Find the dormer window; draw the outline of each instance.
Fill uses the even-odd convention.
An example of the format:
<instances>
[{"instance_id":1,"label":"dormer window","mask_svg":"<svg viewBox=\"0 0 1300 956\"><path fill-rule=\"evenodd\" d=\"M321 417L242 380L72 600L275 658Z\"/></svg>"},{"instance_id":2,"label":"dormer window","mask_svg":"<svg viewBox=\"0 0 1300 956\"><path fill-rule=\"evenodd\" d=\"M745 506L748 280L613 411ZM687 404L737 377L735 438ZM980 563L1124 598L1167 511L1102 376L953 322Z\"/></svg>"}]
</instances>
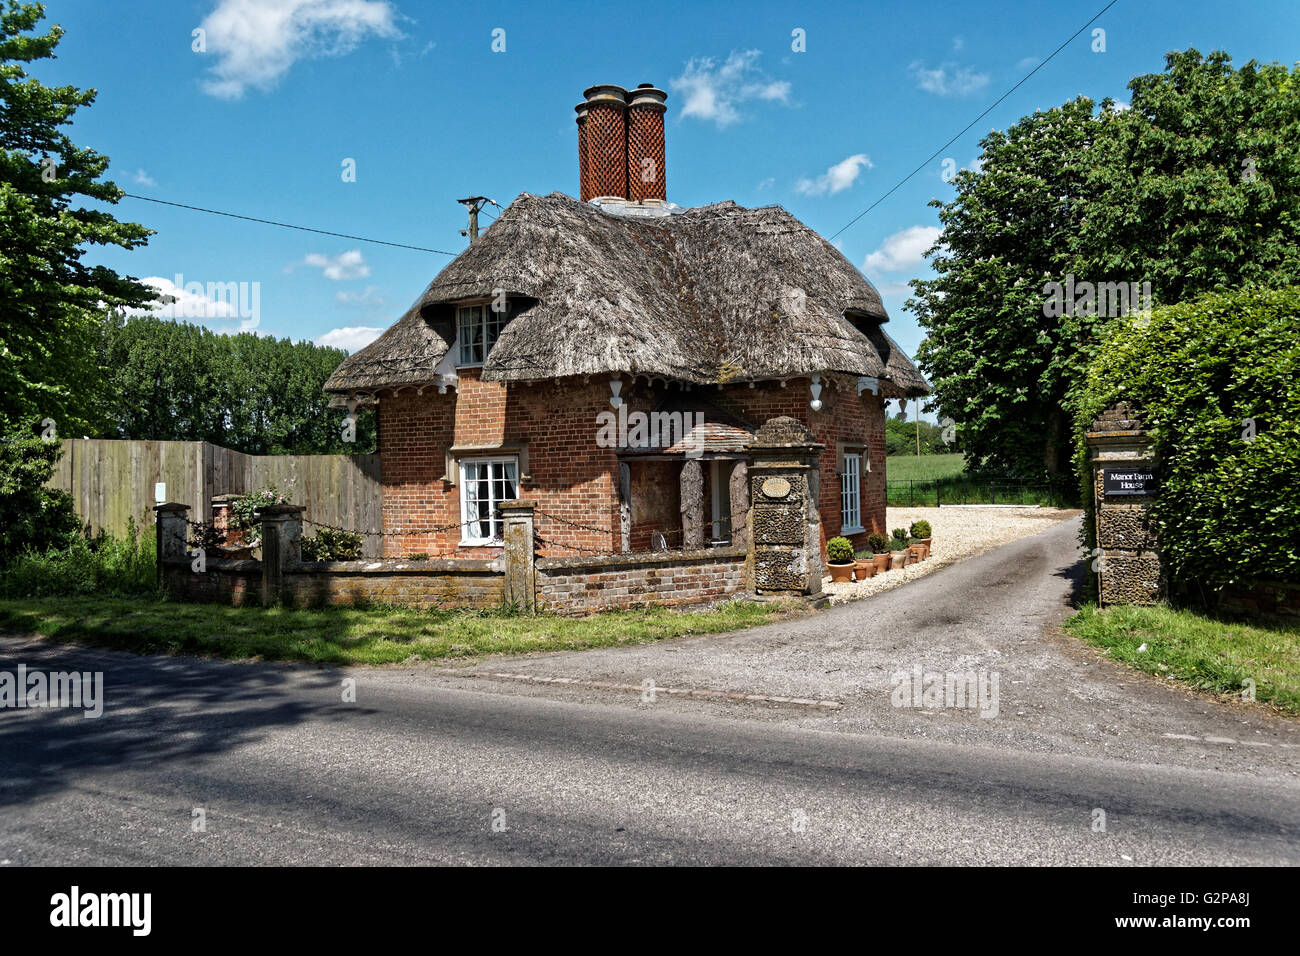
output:
<instances>
[{"instance_id":1,"label":"dormer window","mask_svg":"<svg viewBox=\"0 0 1300 956\"><path fill-rule=\"evenodd\" d=\"M509 303L490 301L478 304L457 307L457 333L459 344L459 366L482 366L510 316Z\"/></svg>"}]
</instances>

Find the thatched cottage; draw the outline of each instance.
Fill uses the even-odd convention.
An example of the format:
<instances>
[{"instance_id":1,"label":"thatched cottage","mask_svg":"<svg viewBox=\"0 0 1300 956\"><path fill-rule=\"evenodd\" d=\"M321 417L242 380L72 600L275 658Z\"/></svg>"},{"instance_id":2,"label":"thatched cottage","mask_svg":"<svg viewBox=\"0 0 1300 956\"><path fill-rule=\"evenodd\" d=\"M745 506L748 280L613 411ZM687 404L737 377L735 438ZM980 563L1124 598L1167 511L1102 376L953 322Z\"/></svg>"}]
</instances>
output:
<instances>
[{"instance_id":1,"label":"thatched cottage","mask_svg":"<svg viewBox=\"0 0 1300 956\"><path fill-rule=\"evenodd\" d=\"M721 541L743 543L747 525L746 447L758 427L776 415L796 418L822 442L818 499L824 538L843 533L860 545L868 532L885 530L885 401L928 394L926 381L881 327L889 320L876 288L832 245L778 206L748 209L727 201L686 210L667 201L663 125L666 94L651 87L596 86L578 107L580 196L520 194L475 242L438 274L406 313L375 342L344 360L325 387L338 401L377 406L387 554L427 553L481 556L500 541L499 501L521 497L536 502L542 554L702 547Z\"/></svg>"}]
</instances>

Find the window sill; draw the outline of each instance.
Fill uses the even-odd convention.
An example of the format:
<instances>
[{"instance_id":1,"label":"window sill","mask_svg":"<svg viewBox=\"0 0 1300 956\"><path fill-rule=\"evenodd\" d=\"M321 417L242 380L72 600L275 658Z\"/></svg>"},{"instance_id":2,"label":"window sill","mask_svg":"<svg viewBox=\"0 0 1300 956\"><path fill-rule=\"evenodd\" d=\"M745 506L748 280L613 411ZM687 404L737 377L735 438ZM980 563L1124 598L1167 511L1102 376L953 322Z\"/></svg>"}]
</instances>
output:
<instances>
[{"instance_id":1,"label":"window sill","mask_svg":"<svg viewBox=\"0 0 1300 956\"><path fill-rule=\"evenodd\" d=\"M859 527L842 527L839 535L844 536L862 533L866 531L865 527L857 526Z\"/></svg>"},{"instance_id":2,"label":"window sill","mask_svg":"<svg viewBox=\"0 0 1300 956\"><path fill-rule=\"evenodd\" d=\"M461 540L457 546L466 548L473 547L503 547L505 542L501 539L478 539L474 540Z\"/></svg>"}]
</instances>

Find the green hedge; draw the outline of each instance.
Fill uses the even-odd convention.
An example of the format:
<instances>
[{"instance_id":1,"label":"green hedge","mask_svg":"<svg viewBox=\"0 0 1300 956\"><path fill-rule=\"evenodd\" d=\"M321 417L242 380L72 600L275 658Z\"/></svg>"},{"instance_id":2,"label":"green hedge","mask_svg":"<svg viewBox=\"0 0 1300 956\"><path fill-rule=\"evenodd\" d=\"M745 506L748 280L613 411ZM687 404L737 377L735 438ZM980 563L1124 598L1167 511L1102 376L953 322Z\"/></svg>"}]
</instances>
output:
<instances>
[{"instance_id":1,"label":"green hedge","mask_svg":"<svg viewBox=\"0 0 1300 956\"><path fill-rule=\"evenodd\" d=\"M1088 452L1083 435L1097 415L1120 400L1137 410L1154 437L1161 485L1152 510L1174 593L1197 597L1225 584L1261 578L1300 580L1300 287L1210 295L1115 321L1075 398L1079 469L1087 503L1092 497ZM1248 441L1246 419L1254 420L1256 435Z\"/></svg>"}]
</instances>

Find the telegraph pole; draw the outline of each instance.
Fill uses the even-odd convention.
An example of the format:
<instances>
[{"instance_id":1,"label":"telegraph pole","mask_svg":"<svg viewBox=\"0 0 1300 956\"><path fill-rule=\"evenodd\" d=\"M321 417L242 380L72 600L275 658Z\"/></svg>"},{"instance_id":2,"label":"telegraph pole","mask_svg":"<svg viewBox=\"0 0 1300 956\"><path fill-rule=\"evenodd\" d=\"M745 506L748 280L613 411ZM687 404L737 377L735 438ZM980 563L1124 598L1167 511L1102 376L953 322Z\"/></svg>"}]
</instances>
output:
<instances>
[{"instance_id":1,"label":"telegraph pole","mask_svg":"<svg viewBox=\"0 0 1300 956\"><path fill-rule=\"evenodd\" d=\"M478 213L485 203L493 203L489 198L482 196L472 196L456 201L468 207L468 230L460 234L467 235L471 244L477 240L479 234Z\"/></svg>"}]
</instances>

